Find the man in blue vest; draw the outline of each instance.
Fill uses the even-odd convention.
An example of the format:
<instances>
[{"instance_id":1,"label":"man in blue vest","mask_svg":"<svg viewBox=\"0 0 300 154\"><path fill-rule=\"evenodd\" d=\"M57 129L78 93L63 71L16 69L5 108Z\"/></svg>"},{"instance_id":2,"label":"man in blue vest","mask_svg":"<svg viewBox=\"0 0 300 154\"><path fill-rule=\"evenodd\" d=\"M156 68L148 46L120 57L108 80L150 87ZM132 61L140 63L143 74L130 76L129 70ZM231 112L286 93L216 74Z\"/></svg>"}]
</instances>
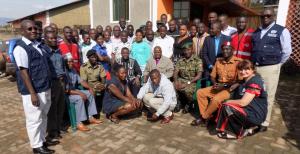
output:
<instances>
[{"instance_id":1,"label":"man in blue vest","mask_svg":"<svg viewBox=\"0 0 300 154\"><path fill-rule=\"evenodd\" d=\"M292 51L291 44L291 37L289 32L286 28L275 23L274 18L274 13L272 9L267 9L262 12L261 18L262 26L255 31L252 36L253 49L252 54L252 59L253 63L257 66L257 71L262 77L265 82L268 95L268 113L265 122L260 126L260 131L266 131L270 123L272 107L274 103L275 97L276 92L278 84L281 65L286 62L290 55Z\"/></svg>"},{"instance_id":2,"label":"man in blue vest","mask_svg":"<svg viewBox=\"0 0 300 154\"><path fill-rule=\"evenodd\" d=\"M16 42L16 46L13 52L17 67L17 73L16 71L17 79L18 90L21 94L25 114L27 131L29 138L31 147L33 148L33 153L37 153L44 154L54 153L54 150L47 149L48 143L45 139L46 134L47 122L47 117L48 111L51 105L51 84L50 82L51 78L48 64L49 60L47 53L41 48L39 43L36 41L37 35L37 28L34 22L30 20L23 20L21 23L22 38Z\"/></svg>"}]
</instances>

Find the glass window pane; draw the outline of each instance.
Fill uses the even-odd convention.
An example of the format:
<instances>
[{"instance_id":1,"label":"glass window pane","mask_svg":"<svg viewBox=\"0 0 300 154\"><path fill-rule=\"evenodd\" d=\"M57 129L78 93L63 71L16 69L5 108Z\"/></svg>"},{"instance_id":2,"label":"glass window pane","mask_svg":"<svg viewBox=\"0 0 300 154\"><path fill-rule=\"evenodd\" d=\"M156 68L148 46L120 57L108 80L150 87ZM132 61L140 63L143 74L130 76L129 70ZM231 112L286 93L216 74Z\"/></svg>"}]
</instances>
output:
<instances>
[{"instance_id":1,"label":"glass window pane","mask_svg":"<svg viewBox=\"0 0 300 154\"><path fill-rule=\"evenodd\" d=\"M175 18L179 18L180 16L180 10L174 10L173 15Z\"/></svg>"},{"instance_id":2,"label":"glass window pane","mask_svg":"<svg viewBox=\"0 0 300 154\"><path fill-rule=\"evenodd\" d=\"M189 10L181 10L181 17L186 18L184 17L189 17Z\"/></svg>"},{"instance_id":3,"label":"glass window pane","mask_svg":"<svg viewBox=\"0 0 300 154\"><path fill-rule=\"evenodd\" d=\"M119 17L125 17L127 21L128 19L129 21L129 0L113 0L113 21L117 21L121 18Z\"/></svg>"},{"instance_id":4,"label":"glass window pane","mask_svg":"<svg viewBox=\"0 0 300 154\"><path fill-rule=\"evenodd\" d=\"M182 2L181 10L182 9L190 9L190 2Z\"/></svg>"},{"instance_id":5,"label":"glass window pane","mask_svg":"<svg viewBox=\"0 0 300 154\"><path fill-rule=\"evenodd\" d=\"M181 7L181 2L174 2L174 9L180 9Z\"/></svg>"}]
</instances>

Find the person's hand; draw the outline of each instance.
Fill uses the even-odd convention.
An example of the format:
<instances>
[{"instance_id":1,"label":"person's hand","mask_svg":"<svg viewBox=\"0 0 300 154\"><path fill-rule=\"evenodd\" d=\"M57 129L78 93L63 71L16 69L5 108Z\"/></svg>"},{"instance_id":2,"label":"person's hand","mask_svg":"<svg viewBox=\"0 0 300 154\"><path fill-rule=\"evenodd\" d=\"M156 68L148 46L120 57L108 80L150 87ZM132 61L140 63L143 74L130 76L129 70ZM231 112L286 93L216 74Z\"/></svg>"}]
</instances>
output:
<instances>
[{"instance_id":1,"label":"person's hand","mask_svg":"<svg viewBox=\"0 0 300 154\"><path fill-rule=\"evenodd\" d=\"M238 83L234 83L236 84L231 85L229 89L230 92L234 91L237 87L239 87L240 84Z\"/></svg>"},{"instance_id":2,"label":"person's hand","mask_svg":"<svg viewBox=\"0 0 300 154\"><path fill-rule=\"evenodd\" d=\"M87 102L87 98L88 99L86 95L84 93L80 92L79 94L81 98L82 98L84 102Z\"/></svg>"},{"instance_id":3,"label":"person's hand","mask_svg":"<svg viewBox=\"0 0 300 154\"><path fill-rule=\"evenodd\" d=\"M89 88L89 92L94 96L95 96L95 93L93 89L91 88Z\"/></svg>"},{"instance_id":4,"label":"person's hand","mask_svg":"<svg viewBox=\"0 0 300 154\"><path fill-rule=\"evenodd\" d=\"M101 91L105 89L105 85L101 83L99 83L95 85L96 92L97 91Z\"/></svg>"},{"instance_id":5,"label":"person's hand","mask_svg":"<svg viewBox=\"0 0 300 154\"><path fill-rule=\"evenodd\" d=\"M179 81L175 81L175 89L178 90L183 89L181 87L181 83Z\"/></svg>"},{"instance_id":6,"label":"person's hand","mask_svg":"<svg viewBox=\"0 0 300 154\"><path fill-rule=\"evenodd\" d=\"M31 101L33 106L39 107L40 105L40 103L38 99L38 95L36 93L32 93L34 94L31 94Z\"/></svg>"},{"instance_id":7,"label":"person's hand","mask_svg":"<svg viewBox=\"0 0 300 154\"><path fill-rule=\"evenodd\" d=\"M140 81L139 77L135 77L134 82L133 80L133 84L138 85L136 86L140 86Z\"/></svg>"},{"instance_id":8,"label":"person's hand","mask_svg":"<svg viewBox=\"0 0 300 154\"><path fill-rule=\"evenodd\" d=\"M220 91L224 89L223 84L217 83L213 85L212 90L216 91Z\"/></svg>"}]
</instances>

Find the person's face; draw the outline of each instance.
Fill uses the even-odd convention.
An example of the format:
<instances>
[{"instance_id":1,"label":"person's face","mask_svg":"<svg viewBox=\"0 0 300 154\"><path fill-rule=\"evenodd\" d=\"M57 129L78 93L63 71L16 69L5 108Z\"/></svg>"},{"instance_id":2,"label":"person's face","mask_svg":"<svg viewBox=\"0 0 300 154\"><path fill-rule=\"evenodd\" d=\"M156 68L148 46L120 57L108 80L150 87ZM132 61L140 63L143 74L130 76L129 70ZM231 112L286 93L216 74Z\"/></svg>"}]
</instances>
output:
<instances>
[{"instance_id":1,"label":"person's face","mask_svg":"<svg viewBox=\"0 0 300 154\"><path fill-rule=\"evenodd\" d=\"M233 51L231 50L233 50L231 46L223 46L222 50L222 54L225 59L229 58L233 55Z\"/></svg>"},{"instance_id":2,"label":"person's face","mask_svg":"<svg viewBox=\"0 0 300 154\"><path fill-rule=\"evenodd\" d=\"M205 32L205 25L203 24L199 24L197 28L197 32L201 35Z\"/></svg>"},{"instance_id":3,"label":"person's face","mask_svg":"<svg viewBox=\"0 0 300 154\"><path fill-rule=\"evenodd\" d=\"M47 33L45 37L45 41L48 46L53 47L57 47L57 37L55 33Z\"/></svg>"},{"instance_id":4,"label":"person's face","mask_svg":"<svg viewBox=\"0 0 300 154\"><path fill-rule=\"evenodd\" d=\"M73 68L73 60L68 60L67 63L68 68L71 69Z\"/></svg>"},{"instance_id":5,"label":"person's face","mask_svg":"<svg viewBox=\"0 0 300 154\"><path fill-rule=\"evenodd\" d=\"M94 54L92 55L91 55L88 57L89 61L92 65L95 65L97 62L97 56L98 55Z\"/></svg>"},{"instance_id":6,"label":"person's face","mask_svg":"<svg viewBox=\"0 0 300 154\"><path fill-rule=\"evenodd\" d=\"M162 15L161 17L161 21L164 23L167 23L167 16L166 15Z\"/></svg>"},{"instance_id":7,"label":"person's face","mask_svg":"<svg viewBox=\"0 0 300 154\"><path fill-rule=\"evenodd\" d=\"M246 79L252 75L254 74L254 70L250 69L241 69L243 70L238 70L239 75L244 79Z\"/></svg>"},{"instance_id":8,"label":"person's face","mask_svg":"<svg viewBox=\"0 0 300 154\"><path fill-rule=\"evenodd\" d=\"M137 33L136 34L136 38L135 36L136 42L141 42L143 38L143 34L139 32Z\"/></svg>"},{"instance_id":9,"label":"person's face","mask_svg":"<svg viewBox=\"0 0 300 154\"><path fill-rule=\"evenodd\" d=\"M159 47L155 47L154 50L154 59L160 59L162 55L162 52L160 48Z\"/></svg>"},{"instance_id":10,"label":"person's face","mask_svg":"<svg viewBox=\"0 0 300 154\"><path fill-rule=\"evenodd\" d=\"M261 20L263 27L267 27L268 26L274 21L273 12L270 10L265 10L261 16Z\"/></svg>"},{"instance_id":11,"label":"person's face","mask_svg":"<svg viewBox=\"0 0 300 154\"><path fill-rule=\"evenodd\" d=\"M100 34L104 33L103 32L103 27L100 25L96 27L97 32Z\"/></svg>"},{"instance_id":12,"label":"person's face","mask_svg":"<svg viewBox=\"0 0 300 154\"><path fill-rule=\"evenodd\" d=\"M193 24L196 25L200 24L200 19L197 18L193 20Z\"/></svg>"},{"instance_id":13,"label":"person's face","mask_svg":"<svg viewBox=\"0 0 300 154\"><path fill-rule=\"evenodd\" d=\"M183 24L183 19L178 19L177 21L177 25L179 25Z\"/></svg>"},{"instance_id":14,"label":"person's face","mask_svg":"<svg viewBox=\"0 0 300 154\"><path fill-rule=\"evenodd\" d=\"M190 47L186 48L184 50L185 59L186 57L187 59L191 57L192 55L192 48Z\"/></svg>"},{"instance_id":15,"label":"person's face","mask_svg":"<svg viewBox=\"0 0 300 154\"><path fill-rule=\"evenodd\" d=\"M110 37L111 37L109 32L105 31L104 34L104 39L106 42L110 41Z\"/></svg>"},{"instance_id":16,"label":"person's face","mask_svg":"<svg viewBox=\"0 0 300 154\"><path fill-rule=\"evenodd\" d=\"M104 38L101 36L99 36L96 40L97 44L103 45L104 41Z\"/></svg>"},{"instance_id":17,"label":"person's face","mask_svg":"<svg viewBox=\"0 0 300 154\"><path fill-rule=\"evenodd\" d=\"M110 34L112 31L112 27L110 26L106 26L105 30L109 32Z\"/></svg>"},{"instance_id":18,"label":"person's face","mask_svg":"<svg viewBox=\"0 0 300 154\"><path fill-rule=\"evenodd\" d=\"M210 35L215 36L219 34L220 30L220 29L217 28L219 27L215 24L213 24L210 29Z\"/></svg>"},{"instance_id":19,"label":"person's face","mask_svg":"<svg viewBox=\"0 0 300 154\"><path fill-rule=\"evenodd\" d=\"M54 30L57 35L58 33L58 28L56 24L50 24L50 28L51 26Z\"/></svg>"},{"instance_id":20,"label":"person's face","mask_svg":"<svg viewBox=\"0 0 300 154\"><path fill-rule=\"evenodd\" d=\"M72 38L72 29L68 28L66 28L63 33L64 33L64 37L68 40L71 40Z\"/></svg>"},{"instance_id":21,"label":"person's face","mask_svg":"<svg viewBox=\"0 0 300 154\"><path fill-rule=\"evenodd\" d=\"M45 33L56 33L54 28L49 26L47 26L44 30Z\"/></svg>"},{"instance_id":22,"label":"person's face","mask_svg":"<svg viewBox=\"0 0 300 154\"><path fill-rule=\"evenodd\" d=\"M197 32L197 30L196 26L191 26L190 29L190 33L191 37L192 37L196 36Z\"/></svg>"},{"instance_id":23,"label":"person's face","mask_svg":"<svg viewBox=\"0 0 300 154\"><path fill-rule=\"evenodd\" d=\"M113 35L118 38L119 36L120 38L120 31L121 31L119 27L117 26L115 27L114 27L113 31Z\"/></svg>"},{"instance_id":24,"label":"person's face","mask_svg":"<svg viewBox=\"0 0 300 154\"><path fill-rule=\"evenodd\" d=\"M174 20L173 20L169 22L169 30L172 31L176 31L176 24Z\"/></svg>"},{"instance_id":25,"label":"person's face","mask_svg":"<svg viewBox=\"0 0 300 154\"><path fill-rule=\"evenodd\" d=\"M125 60L129 59L129 51L126 49L122 49L121 54L122 58Z\"/></svg>"},{"instance_id":26,"label":"person's face","mask_svg":"<svg viewBox=\"0 0 300 154\"><path fill-rule=\"evenodd\" d=\"M119 24L122 29L124 29L126 26L126 22L124 18L122 18L119 20Z\"/></svg>"},{"instance_id":27,"label":"person's face","mask_svg":"<svg viewBox=\"0 0 300 154\"><path fill-rule=\"evenodd\" d=\"M133 36L134 32L134 30L133 26L128 26L127 29L129 36Z\"/></svg>"},{"instance_id":28,"label":"person's face","mask_svg":"<svg viewBox=\"0 0 300 154\"><path fill-rule=\"evenodd\" d=\"M97 30L93 29L89 31L89 34L91 39L95 40L96 32L96 31Z\"/></svg>"},{"instance_id":29,"label":"person's face","mask_svg":"<svg viewBox=\"0 0 300 154\"><path fill-rule=\"evenodd\" d=\"M37 28L33 22L27 22L24 26L22 30L22 35L28 39L32 41L36 39L37 37Z\"/></svg>"},{"instance_id":30,"label":"person's face","mask_svg":"<svg viewBox=\"0 0 300 154\"><path fill-rule=\"evenodd\" d=\"M90 35L87 34L83 35L83 36L82 40L83 38L83 43L89 45L90 43Z\"/></svg>"},{"instance_id":31,"label":"person's face","mask_svg":"<svg viewBox=\"0 0 300 154\"><path fill-rule=\"evenodd\" d=\"M179 34L181 37L182 37L186 35L187 33L187 27L182 25L181 27L180 25Z\"/></svg>"},{"instance_id":32,"label":"person's face","mask_svg":"<svg viewBox=\"0 0 300 154\"><path fill-rule=\"evenodd\" d=\"M78 43L79 41L79 35L77 31L73 31L72 35L74 40Z\"/></svg>"},{"instance_id":33,"label":"person's face","mask_svg":"<svg viewBox=\"0 0 300 154\"><path fill-rule=\"evenodd\" d=\"M220 22L222 27L228 26L227 25L227 18L224 16L220 16L219 19Z\"/></svg>"},{"instance_id":34,"label":"person's face","mask_svg":"<svg viewBox=\"0 0 300 154\"><path fill-rule=\"evenodd\" d=\"M161 75L156 73L155 73L151 75L150 74L150 78L151 80L153 85L158 86L160 82L161 78Z\"/></svg>"},{"instance_id":35,"label":"person's face","mask_svg":"<svg viewBox=\"0 0 300 154\"><path fill-rule=\"evenodd\" d=\"M246 18L242 17L243 18L238 18L236 22L236 24L238 31L244 31L245 30L247 25L247 21Z\"/></svg>"},{"instance_id":36,"label":"person's face","mask_svg":"<svg viewBox=\"0 0 300 154\"><path fill-rule=\"evenodd\" d=\"M213 23L217 21L217 14L213 13L209 13L208 18L209 23Z\"/></svg>"},{"instance_id":37,"label":"person's face","mask_svg":"<svg viewBox=\"0 0 300 154\"><path fill-rule=\"evenodd\" d=\"M128 34L126 32L122 32L121 35L121 40L124 44L125 43L128 41Z\"/></svg>"},{"instance_id":38,"label":"person's face","mask_svg":"<svg viewBox=\"0 0 300 154\"><path fill-rule=\"evenodd\" d=\"M153 41L154 37L154 35L153 31L147 31L146 34L146 39L149 41Z\"/></svg>"},{"instance_id":39,"label":"person's face","mask_svg":"<svg viewBox=\"0 0 300 154\"><path fill-rule=\"evenodd\" d=\"M159 32L161 37L164 38L166 36L167 30L164 26L163 26L159 28Z\"/></svg>"},{"instance_id":40,"label":"person's face","mask_svg":"<svg viewBox=\"0 0 300 154\"><path fill-rule=\"evenodd\" d=\"M153 25L152 26L152 22L151 21L147 21L146 24L146 29L149 30L147 29L151 30Z\"/></svg>"},{"instance_id":41,"label":"person's face","mask_svg":"<svg viewBox=\"0 0 300 154\"><path fill-rule=\"evenodd\" d=\"M43 31L41 27L37 27L37 38L41 39L42 37L42 35Z\"/></svg>"},{"instance_id":42,"label":"person's face","mask_svg":"<svg viewBox=\"0 0 300 154\"><path fill-rule=\"evenodd\" d=\"M120 68L117 73L118 78L122 81L126 80L127 72L124 68Z\"/></svg>"}]
</instances>

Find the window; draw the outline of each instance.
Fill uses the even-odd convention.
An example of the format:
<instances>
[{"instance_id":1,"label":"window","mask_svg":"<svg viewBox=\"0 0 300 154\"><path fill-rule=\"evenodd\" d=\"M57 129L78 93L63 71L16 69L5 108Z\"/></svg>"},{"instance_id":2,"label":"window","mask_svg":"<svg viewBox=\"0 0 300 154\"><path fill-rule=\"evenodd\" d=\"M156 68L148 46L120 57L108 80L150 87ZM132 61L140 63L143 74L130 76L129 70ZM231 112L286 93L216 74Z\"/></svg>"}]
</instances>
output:
<instances>
[{"instance_id":1,"label":"window","mask_svg":"<svg viewBox=\"0 0 300 154\"><path fill-rule=\"evenodd\" d=\"M173 16L176 18L184 18L189 19L190 15L190 3L189 1L177 0L178 1L174 1L174 9Z\"/></svg>"},{"instance_id":2,"label":"window","mask_svg":"<svg viewBox=\"0 0 300 154\"><path fill-rule=\"evenodd\" d=\"M112 4L111 2L111 10L112 8L111 15L112 18L110 19L114 22L115 21L119 21L120 18L123 17L127 20L129 20L129 1L131 0L111 0Z\"/></svg>"}]
</instances>

